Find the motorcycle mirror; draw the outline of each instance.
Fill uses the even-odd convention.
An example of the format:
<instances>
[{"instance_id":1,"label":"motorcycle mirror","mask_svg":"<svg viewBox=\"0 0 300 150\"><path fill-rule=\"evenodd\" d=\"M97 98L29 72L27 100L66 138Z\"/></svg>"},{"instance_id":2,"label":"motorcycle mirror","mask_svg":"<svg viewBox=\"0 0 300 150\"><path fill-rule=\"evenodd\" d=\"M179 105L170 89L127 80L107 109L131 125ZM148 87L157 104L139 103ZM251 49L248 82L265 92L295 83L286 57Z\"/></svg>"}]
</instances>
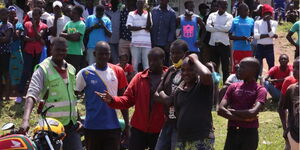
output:
<instances>
[{"instance_id":1,"label":"motorcycle mirror","mask_svg":"<svg viewBox=\"0 0 300 150\"><path fill-rule=\"evenodd\" d=\"M1 130L5 131L6 130L10 130L15 128L15 125L12 123L7 123L3 125L1 129Z\"/></svg>"}]
</instances>

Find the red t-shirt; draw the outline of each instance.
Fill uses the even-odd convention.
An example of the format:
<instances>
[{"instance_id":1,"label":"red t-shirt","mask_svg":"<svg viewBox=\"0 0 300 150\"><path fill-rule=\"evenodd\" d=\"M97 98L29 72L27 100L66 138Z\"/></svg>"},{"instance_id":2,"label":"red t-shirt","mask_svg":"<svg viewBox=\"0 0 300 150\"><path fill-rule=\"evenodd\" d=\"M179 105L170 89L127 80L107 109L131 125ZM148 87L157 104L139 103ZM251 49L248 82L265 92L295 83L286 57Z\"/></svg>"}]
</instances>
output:
<instances>
[{"instance_id":1,"label":"red t-shirt","mask_svg":"<svg viewBox=\"0 0 300 150\"><path fill-rule=\"evenodd\" d=\"M130 73L134 72L133 67L131 64L126 64L124 68L123 69L127 77L128 73ZM117 65L121 67L120 63L119 65L118 63Z\"/></svg>"},{"instance_id":2,"label":"red t-shirt","mask_svg":"<svg viewBox=\"0 0 300 150\"><path fill-rule=\"evenodd\" d=\"M280 70L280 67L279 66L275 66L270 69L268 73L269 76L273 79L283 79L289 76L290 74L291 71L292 73L293 67L290 65L288 65L285 71ZM281 82L275 82L274 85L276 88L280 90L282 86L283 82L283 81Z\"/></svg>"},{"instance_id":3,"label":"red t-shirt","mask_svg":"<svg viewBox=\"0 0 300 150\"><path fill-rule=\"evenodd\" d=\"M44 46L41 41L34 41L32 42L25 42L25 45L24 50L26 53L33 54L33 55L36 54L40 54L42 51L43 46ZM26 35L31 38L35 37L35 33L33 27L33 25L31 21L27 21L24 25L26 31ZM46 24L45 24L40 21L40 22L37 28L38 32L39 32L48 28Z\"/></svg>"},{"instance_id":4,"label":"red t-shirt","mask_svg":"<svg viewBox=\"0 0 300 150\"><path fill-rule=\"evenodd\" d=\"M224 97L224 99L228 101L230 108L237 110L242 110L249 109L253 108L253 105L257 102L265 103L267 94L267 90L262 86L253 81L254 82L249 83L239 82L231 84L228 88ZM258 119L255 120L251 122L235 121L229 120L228 125L229 126L237 127L252 128L258 128Z\"/></svg>"},{"instance_id":5,"label":"red t-shirt","mask_svg":"<svg viewBox=\"0 0 300 150\"><path fill-rule=\"evenodd\" d=\"M284 96L285 95L287 90L289 86L297 82L297 79L292 76L291 76L287 78L286 78L283 83L282 85L281 92Z\"/></svg>"}]
</instances>

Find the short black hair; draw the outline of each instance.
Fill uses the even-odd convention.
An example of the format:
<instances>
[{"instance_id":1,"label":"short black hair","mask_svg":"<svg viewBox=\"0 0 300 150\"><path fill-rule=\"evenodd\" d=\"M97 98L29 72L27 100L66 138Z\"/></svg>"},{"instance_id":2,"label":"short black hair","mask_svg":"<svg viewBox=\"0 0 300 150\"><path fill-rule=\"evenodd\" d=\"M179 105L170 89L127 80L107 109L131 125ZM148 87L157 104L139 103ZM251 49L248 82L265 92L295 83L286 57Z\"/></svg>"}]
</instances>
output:
<instances>
[{"instance_id":1,"label":"short black hair","mask_svg":"<svg viewBox=\"0 0 300 150\"><path fill-rule=\"evenodd\" d=\"M184 2L184 7L186 8L188 6L185 6L189 3L194 3L194 1L192 0L187 0Z\"/></svg>"},{"instance_id":2,"label":"short black hair","mask_svg":"<svg viewBox=\"0 0 300 150\"><path fill-rule=\"evenodd\" d=\"M95 10L98 11L103 11L104 13L105 7L101 4L100 4L96 6Z\"/></svg>"},{"instance_id":3,"label":"short black hair","mask_svg":"<svg viewBox=\"0 0 300 150\"><path fill-rule=\"evenodd\" d=\"M53 39L52 46L53 46L57 44L63 44L67 45L67 40L65 38L61 37L56 37Z\"/></svg>"},{"instance_id":4,"label":"short black hair","mask_svg":"<svg viewBox=\"0 0 300 150\"><path fill-rule=\"evenodd\" d=\"M239 11L242 9L248 9L249 11L249 8L247 4L243 2L240 4L239 3L238 10Z\"/></svg>"},{"instance_id":5,"label":"short black hair","mask_svg":"<svg viewBox=\"0 0 300 150\"><path fill-rule=\"evenodd\" d=\"M185 52L187 52L189 50L188 45L189 44L185 43L187 42L181 39L178 39L173 42L172 43L170 47L171 48L173 48L175 46L181 47L179 48Z\"/></svg>"},{"instance_id":6,"label":"short black hair","mask_svg":"<svg viewBox=\"0 0 300 150\"><path fill-rule=\"evenodd\" d=\"M72 8L76 11L77 11L80 16L82 16L83 10L83 9L81 6L77 5L76 5Z\"/></svg>"},{"instance_id":7,"label":"short black hair","mask_svg":"<svg viewBox=\"0 0 300 150\"><path fill-rule=\"evenodd\" d=\"M106 42L104 41L100 41L96 43L95 51L97 51L105 49L109 51L110 52L111 51L110 48L109 44Z\"/></svg>"},{"instance_id":8,"label":"short black hair","mask_svg":"<svg viewBox=\"0 0 300 150\"><path fill-rule=\"evenodd\" d=\"M199 3L198 10L200 10L204 8L205 9L209 9L209 5L208 7L205 3L201 3L200 5Z\"/></svg>"},{"instance_id":9,"label":"short black hair","mask_svg":"<svg viewBox=\"0 0 300 150\"><path fill-rule=\"evenodd\" d=\"M156 47L152 48L148 54L148 57L152 55L157 55L162 59L164 59L165 55L165 53L163 49L159 47Z\"/></svg>"},{"instance_id":10,"label":"short black hair","mask_svg":"<svg viewBox=\"0 0 300 150\"><path fill-rule=\"evenodd\" d=\"M253 57L247 57L241 60L241 62L242 62L246 61L251 68L252 66L255 70L256 76L255 76L257 80L260 73L261 64L259 63L261 62L257 61L259 60Z\"/></svg>"},{"instance_id":11,"label":"short black hair","mask_svg":"<svg viewBox=\"0 0 300 150\"><path fill-rule=\"evenodd\" d=\"M32 12L38 11L41 16L42 14L42 9L38 7L34 7L36 8L33 8Z\"/></svg>"},{"instance_id":12,"label":"short black hair","mask_svg":"<svg viewBox=\"0 0 300 150\"><path fill-rule=\"evenodd\" d=\"M286 54L281 54L279 57L279 58L283 56L286 56L288 58L290 57Z\"/></svg>"}]
</instances>

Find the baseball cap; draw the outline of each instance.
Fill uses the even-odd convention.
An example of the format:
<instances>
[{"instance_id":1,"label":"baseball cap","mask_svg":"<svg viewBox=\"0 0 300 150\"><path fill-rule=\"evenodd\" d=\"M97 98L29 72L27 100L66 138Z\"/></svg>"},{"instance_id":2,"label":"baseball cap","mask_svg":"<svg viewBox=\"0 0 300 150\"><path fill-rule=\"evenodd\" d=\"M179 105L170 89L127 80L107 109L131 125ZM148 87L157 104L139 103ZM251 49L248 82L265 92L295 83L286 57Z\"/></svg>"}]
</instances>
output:
<instances>
[{"instance_id":1,"label":"baseball cap","mask_svg":"<svg viewBox=\"0 0 300 150\"><path fill-rule=\"evenodd\" d=\"M53 2L53 8L57 6L61 8L63 7L62 3L60 1L57 1Z\"/></svg>"}]
</instances>

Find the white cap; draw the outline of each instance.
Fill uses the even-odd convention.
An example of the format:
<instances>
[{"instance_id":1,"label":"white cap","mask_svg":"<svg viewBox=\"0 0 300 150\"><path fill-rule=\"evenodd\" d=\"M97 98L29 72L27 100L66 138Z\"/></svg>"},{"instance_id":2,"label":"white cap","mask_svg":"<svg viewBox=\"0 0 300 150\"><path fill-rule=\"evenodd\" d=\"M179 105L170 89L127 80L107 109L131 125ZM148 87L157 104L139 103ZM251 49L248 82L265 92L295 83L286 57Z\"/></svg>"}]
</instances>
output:
<instances>
[{"instance_id":1,"label":"white cap","mask_svg":"<svg viewBox=\"0 0 300 150\"><path fill-rule=\"evenodd\" d=\"M63 5L60 1L57 1L53 2L53 8L57 6L61 8L63 7Z\"/></svg>"}]
</instances>

